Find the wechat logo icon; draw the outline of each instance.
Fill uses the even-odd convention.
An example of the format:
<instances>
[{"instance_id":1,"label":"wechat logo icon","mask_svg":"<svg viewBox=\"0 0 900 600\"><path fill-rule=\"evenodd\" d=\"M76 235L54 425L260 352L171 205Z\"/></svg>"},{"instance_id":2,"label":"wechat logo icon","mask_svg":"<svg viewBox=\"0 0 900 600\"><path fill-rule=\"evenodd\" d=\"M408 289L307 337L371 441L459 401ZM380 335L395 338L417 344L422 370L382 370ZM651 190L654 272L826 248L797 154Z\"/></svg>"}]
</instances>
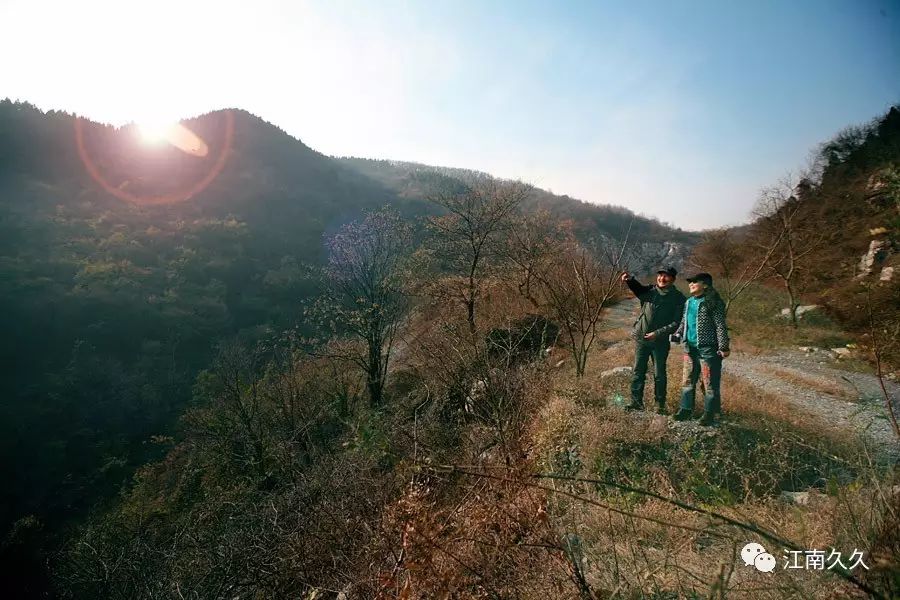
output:
<instances>
[{"instance_id":1,"label":"wechat logo icon","mask_svg":"<svg viewBox=\"0 0 900 600\"><path fill-rule=\"evenodd\" d=\"M745 545L741 551L741 558L746 566L754 566L758 571L768 573L773 571L776 566L776 560L774 556L768 553L761 544L751 542Z\"/></svg>"}]
</instances>

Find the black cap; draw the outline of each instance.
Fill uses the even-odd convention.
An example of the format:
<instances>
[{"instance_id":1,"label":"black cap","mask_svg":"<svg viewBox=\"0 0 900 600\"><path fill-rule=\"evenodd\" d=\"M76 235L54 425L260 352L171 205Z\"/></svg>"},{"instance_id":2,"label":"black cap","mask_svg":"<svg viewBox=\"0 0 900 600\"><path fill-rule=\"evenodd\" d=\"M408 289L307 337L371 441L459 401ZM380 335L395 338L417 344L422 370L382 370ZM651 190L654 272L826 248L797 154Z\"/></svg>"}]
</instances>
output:
<instances>
[{"instance_id":1,"label":"black cap","mask_svg":"<svg viewBox=\"0 0 900 600\"><path fill-rule=\"evenodd\" d=\"M701 272L687 278L687 282L703 282L711 286L713 281L712 277L709 273Z\"/></svg>"},{"instance_id":2,"label":"black cap","mask_svg":"<svg viewBox=\"0 0 900 600\"><path fill-rule=\"evenodd\" d=\"M674 278L677 276L677 270L672 266L665 266L660 268L657 272L659 274L665 274L669 275Z\"/></svg>"}]
</instances>

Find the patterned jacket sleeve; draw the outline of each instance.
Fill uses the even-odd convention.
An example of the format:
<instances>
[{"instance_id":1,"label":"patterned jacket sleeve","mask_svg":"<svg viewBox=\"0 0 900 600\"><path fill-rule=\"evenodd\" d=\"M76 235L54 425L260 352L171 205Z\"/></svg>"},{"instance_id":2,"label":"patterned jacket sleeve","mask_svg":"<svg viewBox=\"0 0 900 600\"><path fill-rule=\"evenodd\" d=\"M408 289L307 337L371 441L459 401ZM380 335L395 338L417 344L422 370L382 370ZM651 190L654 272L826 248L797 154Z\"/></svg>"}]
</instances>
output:
<instances>
[{"instance_id":1,"label":"patterned jacket sleeve","mask_svg":"<svg viewBox=\"0 0 900 600\"><path fill-rule=\"evenodd\" d=\"M726 320L724 303L720 302L712 312L712 315L715 327L719 351L726 352L730 350L730 340Z\"/></svg>"},{"instance_id":2,"label":"patterned jacket sleeve","mask_svg":"<svg viewBox=\"0 0 900 600\"><path fill-rule=\"evenodd\" d=\"M684 308L686 299L681 295L679 293L678 306L678 310L676 310L676 314L680 314L681 317L661 327L654 332L657 336L657 337L670 335L676 332L683 320Z\"/></svg>"}]
</instances>

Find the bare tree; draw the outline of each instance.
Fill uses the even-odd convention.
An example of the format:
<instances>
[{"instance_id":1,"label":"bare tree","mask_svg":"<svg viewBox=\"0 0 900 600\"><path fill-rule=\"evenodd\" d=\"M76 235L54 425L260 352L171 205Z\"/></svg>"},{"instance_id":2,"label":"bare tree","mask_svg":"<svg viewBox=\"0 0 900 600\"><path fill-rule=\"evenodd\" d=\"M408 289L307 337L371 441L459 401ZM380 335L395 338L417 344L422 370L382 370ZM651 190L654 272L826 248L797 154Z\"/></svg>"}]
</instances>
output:
<instances>
[{"instance_id":1,"label":"bare tree","mask_svg":"<svg viewBox=\"0 0 900 600\"><path fill-rule=\"evenodd\" d=\"M690 261L698 270L710 272L717 276L717 289L724 300L726 314L732 304L747 288L766 274L771 260L780 244L781 236L777 234L765 240L756 240L759 244L755 252L748 252L750 233L744 241L733 229L722 228L705 232L701 241L695 248Z\"/></svg>"},{"instance_id":2,"label":"bare tree","mask_svg":"<svg viewBox=\"0 0 900 600\"><path fill-rule=\"evenodd\" d=\"M758 219L755 225L756 248L765 258L764 264L769 275L781 282L788 297L790 319L793 326L798 327L797 310L804 283L809 274L809 259L820 248L825 238L818 218L809 203L804 202L797 186L792 184L790 177L786 177L777 184L763 190L754 212Z\"/></svg>"},{"instance_id":3,"label":"bare tree","mask_svg":"<svg viewBox=\"0 0 900 600\"><path fill-rule=\"evenodd\" d=\"M559 322L563 338L571 351L576 365L576 377L584 376L587 358L599 332L603 317L603 309L613 301L620 290L619 279L623 257L628 246L630 227L620 246L612 240L604 240L599 247L592 249L573 243L546 268L538 272L535 277L539 285L543 302L554 319Z\"/></svg>"},{"instance_id":4,"label":"bare tree","mask_svg":"<svg viewBox=\"0 0 900 600\"><path fill-rule=\"evenodd\" d=\"M517 271L517 286L521 295L537 308L540 304L534 289L536 275L543 270L569 246L575 241L571 222L555 219L547 210L540 210L516 217L503 245L503 256Z\"/></svg>"},{"instance_id":5,"label":"bare tree","mask_svg":"<svg viewBox=\"0 0 900 600\"><path fill-rule=\"evenodd\" d=\"M222 457L227 456L230 464L264 478L269 468L272 456L272 440L266 425L264 402L265 396L260 385L259 353L234 341L221 344L211 370L200 373L194 387L195 397L204 398L209 404L210 410L191 411L186 418L189 427L202 431L204 443L210 444L213 453Z\"/></svg>"},{"instance_id":6,"label":"bare tree","mask_svg":"<svg viewBox=\"0 0 900 600\"><path fill-rule=\"evenodd\" d=\"M491 274L491 268L496 265L500 241L511 227L512 218L531 188L520 182L508 182L485 178L473 182L463 191L446 193L433 196L431 200L445 210L446 214L430 218L427 225L432 233L430 250L439 267L451 277L441 282L441 291L465 307L470 333L474 336L476 329L476 308L485 281Z\"/></svg>"},{"instance_id":7,"label":"bare tree","mask_svg":"<svg viewBox=\"0 0 900 600\"><path fill-rule=\"evenodd\" d=\"M383 402L383 392L387 375L388 364L398 328L408 306L407 296L404 292L405 260L412 240L411 227L397 214L387 208L367 215L362 221L346 225L328 241L330 255L325 271L325 290L310 313L336 334L344 334L358 342L358 350L353 344L344 345L346 358L359 366L366 373L368 395L372 406L380 406Z\"/></svg>"}]
</instances>

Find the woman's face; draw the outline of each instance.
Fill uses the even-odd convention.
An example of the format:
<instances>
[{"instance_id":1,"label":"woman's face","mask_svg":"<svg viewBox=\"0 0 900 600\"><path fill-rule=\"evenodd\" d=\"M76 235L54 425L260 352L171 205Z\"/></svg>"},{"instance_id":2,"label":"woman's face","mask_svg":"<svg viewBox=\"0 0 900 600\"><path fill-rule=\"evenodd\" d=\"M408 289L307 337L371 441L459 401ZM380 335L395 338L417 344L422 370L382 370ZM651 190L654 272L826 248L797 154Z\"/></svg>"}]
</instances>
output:
<instances>
[{"instance_id":1,"label":"woman's face","mask_svg":"<svg viewBox=\"0 0 900 600\"><path fill-rule=\"evenodd\" d=\"M698 281L689 282L689 290L690 294L694 296L698 296L703 294L707 288L706 282Z\"/></svg>"}]
</instances>

